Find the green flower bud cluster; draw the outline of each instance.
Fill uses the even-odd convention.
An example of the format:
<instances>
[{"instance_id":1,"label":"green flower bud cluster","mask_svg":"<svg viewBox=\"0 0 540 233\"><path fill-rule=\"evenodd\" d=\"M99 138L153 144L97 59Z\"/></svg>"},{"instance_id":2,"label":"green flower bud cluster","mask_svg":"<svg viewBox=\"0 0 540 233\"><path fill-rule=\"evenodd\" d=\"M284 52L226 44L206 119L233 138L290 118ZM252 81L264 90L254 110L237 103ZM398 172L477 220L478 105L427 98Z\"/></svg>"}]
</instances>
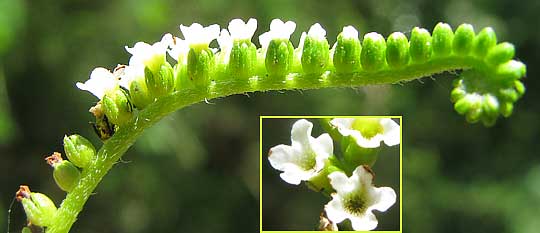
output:
<instances>
[{"instance_id":1,"label":"green flower bud cluster","mask_svg":"<svg viewBox=\"0 0 540 233\"><path fill-rule=\"evenodd\" d=\"M204 26L195 23L188 27L181 25L184 40L167 34L158 42L151 45L139 42L127 50L133 55L128 66L117 68L113 74L124 88L108 88L100 103L103 116L97 117L96 130L104 140L117 129L133 118L133 108L141 110L156 100L177 91L189 93L202 93L210 97L215 93L225 92L217 83L224 86L241 87L247 91L278 89L277 84L287 88L292 85L302 86L289 81L299 77L311 87L330 86L334 82L365 78L367 84L389 76L410 77L399 81L409 80L411 75L420 77L442 71L434 67L448 67L465 68L451 95L457 111L465 116L469 122L482 122L488 126L494 124L499 115L510 116L515 102L524 92L524 85L518 80L525 75L526 69L523 63L513 60L514 46L505 42L497 44L497 38L492 28L485 28L477 34L471 24L462 24L454 32L448 24L438 23L431 34L427 29L416 27L412 29L410 39L400 32L394 32L386 38L375 32L366 33L361 41L357 30L351 26L344 27L331 49L325 36L327 32L318 24L313 24L308 33L304 33L296 50L289 38L296 28L296 23L289 21L273 20L269 31L258 37L262 48L257 48L251 40L257 26L253 18L247 22L236 19L230 22L228 29L220 31L219 25ZM165 58L167 51L177 62L173 66ZM210 41L218 39L219 49L209 47Z\"/></svg>"}]
</instances>

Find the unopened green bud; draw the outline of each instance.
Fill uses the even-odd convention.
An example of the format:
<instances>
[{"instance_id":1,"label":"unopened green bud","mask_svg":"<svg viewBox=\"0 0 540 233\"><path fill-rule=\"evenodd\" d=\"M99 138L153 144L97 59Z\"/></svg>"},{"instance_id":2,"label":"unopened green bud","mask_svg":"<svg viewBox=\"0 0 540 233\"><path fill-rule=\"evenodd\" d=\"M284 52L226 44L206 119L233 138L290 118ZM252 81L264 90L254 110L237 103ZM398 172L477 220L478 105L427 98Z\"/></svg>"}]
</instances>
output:
<instances>
[{"instance_id":1,"label":"unopened green bud","mask_svg":"<svg viewBox=\"0 0 540 233\"><path fill-rule=\"evenodd\" d=\"M508 117L512 114L513 110L513 103L509 102L503 102L500 107L500 111L501 113L504 117Z\"/></svg>"},{"instance_id":2,"label":"unopened green bud","mask_svg":"<svg viewBox=\"0 0 540 233\"><path fill-rule=\"evenodd\" d=\"M173 68L168 62L164 62L161 66L158 72L154 72L147 68L145 68L145 74L146 86L151 97L158 97L163 96L169 94L173 91L175 86L174 81Z\"/></svg>"},{"instance_id":3,"label":"unopened green bud","mask_svg":"<svg viewBox=\"0 0 540 233\"><path fill-rule=\"evenodd\" d=\"M52 153L54 154L45 159L50 166L53 167L53 177L58 186L64 191L69 192L76 186L80 178L80 171L71 162L62 159L61 154L57 152Z\"/></svg>"},{"instance_id":4,"label":"unopened green bud","mask_svg":"<svg viewBox=\"0 0 540 233\"><path fill-rule=\"evenodd\" d=\"M318 36L307 34L304 43L303 47L301 60L303 71L308 74L312 74L319 75L323 73L327 64L329 60L329 46L328 42L325 37L320 35ZM310 28L310 33L312 31ZM314 28L314 26L311 27Z\"/></svg>"},{"instance_id":5,"label":"unopened green bud","mask_svg":"<svg viewBox=\"0 0 540 233\"><path fill-rule=\"evenodd\" d=\"M95 160L96 156L96 150L90 141L80 135L74 134L75 135L65 136L63 140L64 146L64 150L68 159L74 164L79 167L84 168L90 167L91 162Z\"/></svg>"},{"instance_id":6,"label":"unopened green bud","mask_svg":"<svg viewBox=\"0 0 540 233\"><path fill-rule=\"evenodd\" d=\"M399 32L394 32L387 38L386 59L389 66L393 68L398 68L404 66L408 63L409 59L409 44L407 38L403 33Z\"/></svg>"},{"instance_id":7,"label":"unopened green bud","mask_svg":"<svg viewBox=\"0 0 540 233\"><path fill-rule=\"evenodd\" d=\"M257 57L257 50L255 45L248 39L240 40L238 39L233 41L233 46L231 50L229 61L228 70L231 76L245 79L250 77L254 74L256 65Z\"/></svg>"},{"instance_id":8,"label":"unopened green bud","mask_svg":"<svg viewBox=\"0 0 540 233\"><path fill-rule=\"evenodd\" d=\"M385 66L386 58L386 44L384 38L380 34L373 32L364 35L363 45L362 43L363 47L361 54L361 63L364 70L369 71L375 71L381 69Z\"/></svg>"},{"instance_id":9,"label":"unopened green bud","mask_svg":"<svg viewBox=\"0 0 540 233\"><path fill-rule=\"evenodd\" d=\"M482 108L483 112L487 115L487 118L495 118L498 116L499 110L499 103L496 97L492 96L494 95L486 94L488 95L484 95L483 99ZM485 122L488 123L490 122Z\"/></svg>"},{"instance_id":10,"label":"unopened green bud","mask_svg":"<svg viewBox=\"0 0 540 233\"><path fill-rule=\"evenodd\" d=\"M526 72L526 66L521 62L513 60L508 61L508 62L498 65L495 71L495 73L498 79L504 82L509 82L513 83L515 80L519 79L524 76L525 76Z\"/></svg>"},{"instance_id":11,"label":"unopened green bud","mask_svg":"<svg viewBox=\"0 0 540 233\"><path fill-rule=\"evenodd\" d=\"M517 80L515 81L514 82L514 86L519 96L520 97L525 93L526 89L523 83L518 80Z\"/></svg>"},{"instance_id":12,"label":"unopened green bud","mask_svg":"<svg viewBox=\"0 0 540 233\"><path fill-rule=\"evenodd\" d=\"M466 117L466 121L470 123L476 123L481 119L482 115L482 109L480 108L474 108L467 112Z\"/></svg>"},{"instance_id":13,"label":"unopened green bud","mask_svg":"<svg viewBox=\"0 0 540 233\"><path fill-rule=\"evenodd\" d=\"M432 39L430 33L426 29L415 27L412 31L411 35L410 46L409 50L410 52L412 62L417 63L422 63L427 61L431 57L432 49Z\"/></svg>"},{"instance_id":14,"label":"unopened green bud","mask_svg":"<svg viewBox=\"0 0 540 233\"><path fill-rule=\"evenodd\" d=\"M438 23L435 27L433 31L432 44L433 42L433 52L434 56L440 56L442 57L450 55L452 52L452 45L454 38L454 34L451 27L448 24L444 23Z\"/></svg>"},{"instance_id":15,"label":"unopened green bud","mask_svg":"<svg viewBox=\"0 0 540 233\"><path fill-rule=\"evenodd\" d=\"M116 125L121 126L128 122L132 117L132 106L128 98L127 94L124 90L120 88L115 89L110 91L106 93L102 100L102 107L105 114L110 122Z\"/></svg>"},{"instance_id":16,"label":"unopened green bud","mask_svg":"<svg viewBox=\"0 0 540 233\"><path fill-rule=\"evenodd\" d=\"M152 103L154 99L150 94L147 87L145 78L137 78L132 81L129 86L129 91L131 102L134 106L140 110L144 109L148 104Z\"/></svg>"},{"instance_id":17,"label":"unopened green bud","mask_svg":"<svg viewBox=\"0 0 540 233\"><path fill-rule=\"evenodd\" d=\"M486 62L487 62L492 65L496 65L504 63L509 61L514 57L515 51L513 44L507 42L503 42L491 48L487 54L485 58Z\"/></svg>"},{"instance_id":18,"label":"unopened green bud","mask_svg":"<svg viewBox=\"0 0 540 233\"><path fill-rule=\"evenodd\" d=\"M506 101L513 102L517 101L520 96L519 95L516 90L515 90L512 88L505 88L507 89L503 89L499 90L499 94L502 99Z\"/></svg>"},{"instance_id":19,"label":"unopened green bud","mask_svg":"<svg viewBox=\"0 0 540 233\"><path fill-rule=\"evenodd\" d=\"M214 70L215 62L214 57L214 53L207 47L194 47L190 49L188 54L187 71L187 78L198 88L207 88L210 82L210 78Z\"/></svg>"},{"instance_id":20,"label":"unopened green bud","mask_svg":"<svg viewBox=\"0 0 540 233\"><path fill-rule=\"evenodd\" d=\"M270 41L266 53L265 66L270 76L284 76L292 69L294 54L294 48L289 40L285 39L274 39Z\"/></svg>"},{"instance_id":21,"label":"unopened green bud","mask_svg":"<svg viewBox=\"0 0 540 233\"><path fill-rule=\"evenodd\" d=\"M338 73L350 73L358 71L360 68L360 59L362 48L360 41L358 38L358 32L355 28L351 26L343 27L343 31L338 35L336 44L334 49L333 62L335 68Z\"/></svg>"},{"instance_id":22,"label":"unopened green bud","mask_svg":"<svg viewBox=\"0 0 540 233\"><path fill-rule=\"evenodd\" d=\"M467 94L466 91L461 88L454 88L451 92L451 101L454 102L455 102L463 98Z\"/></svg>"},{"instance_id":23,"label":"unopened green bud","mask_svg":"<svg viewBox=\"0 0 540 233\"><path fill-rule=\"evenodd\" d=\"M16 194L16 198L22 205L25 211L28 221L32 224L37 226L41 226L45 227L50 225L53 221L57 211L56 207L52 200L45 195L41 193L36 193L29 190L28 186L21 185L19 190Z\"/></svg>"},{"instance_id":24,"label":"unopened green bud","mask_svg":"<svg viewBox=\"0 0 540 233\"><path fill-rule=\"evenodd\" d=\"M496 45L497 41L496 35L494 31L491 27L487 27L482 30L478 34L475 39L473 51L476 56L481 58L485 56L490 49L491 48Z\"/></svg>"},{"instance_id":25,"label":"unopened green bud","mask_svg":"<svg viewBox=\"0 0 540 233\"><path fill-rule=\"evenodd\" d=\"M454 36L453 45L453 50L455 54L465 56L463 55L468 55L471 51L473 46L475 35L474 29L472 25L468 24L461 24L457 29Z\"/></svg>"},{"instance_id":26,"label":"unopened green bud","mask_svg":"<svg viewBox=\"0 0 540 233\"><path fill-rule=\"evenodd\" d=\"M481 102L481 96L475 94L473 95L467 95L463 98L457 101L454 106L455 110L460 114L464 114L468 112L472 111L476 109L479 109Z\"/></svg>"}]
</instances>

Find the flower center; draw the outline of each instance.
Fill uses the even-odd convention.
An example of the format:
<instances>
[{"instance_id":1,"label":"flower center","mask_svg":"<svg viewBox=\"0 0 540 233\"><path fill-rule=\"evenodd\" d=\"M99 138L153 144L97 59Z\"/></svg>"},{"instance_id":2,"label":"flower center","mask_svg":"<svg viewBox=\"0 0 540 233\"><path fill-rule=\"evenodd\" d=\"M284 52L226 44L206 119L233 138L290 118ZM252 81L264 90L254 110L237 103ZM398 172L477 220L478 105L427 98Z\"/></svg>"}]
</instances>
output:
<instances>
[{"instance_id":1,"label":"flower center","mask_svg":"<svg viewBox=\"0 0 540 233\"><path fill-rule=\"evenodd\" d=\"M308 170L314 169L316 165L316 154L312 151L308 151L298 158L300 159L299 160L298 163L301 168L307 171Z\"/></svg>"},{"instance_id":2,"label":"flower center","mask_svg":"<svg viewBox=\"0 0 540 233\"><path fill-rule=\"evenodd\" d=\"M355 130L360 131L363 136L368 139L373 137L378 134L383 134L384 130L382 126L379 122L380 122L379 119L371 119L359 118L354 120L351 127Z\"/></svg>"},{"instance_id":3,"label":"flower center","mask_svg":"<svg viewBox=\"0 0 540 233\"><path fill-rule=\"evenodd\" d=\"M343 198L343 202L345 210L351 214L356 215L361 215L366 212L368 204L368 201L366 197L367 196L362 193L351 193Z\"/></svg>"}]
</instances>

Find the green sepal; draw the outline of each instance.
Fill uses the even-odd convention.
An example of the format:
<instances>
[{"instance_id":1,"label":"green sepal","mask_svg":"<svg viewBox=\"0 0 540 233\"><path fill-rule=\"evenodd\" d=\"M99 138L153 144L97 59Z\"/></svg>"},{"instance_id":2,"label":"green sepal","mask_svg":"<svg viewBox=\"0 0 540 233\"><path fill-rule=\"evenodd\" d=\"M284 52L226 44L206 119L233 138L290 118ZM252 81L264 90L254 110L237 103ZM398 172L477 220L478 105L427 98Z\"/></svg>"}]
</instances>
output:
<instances>
[{"instance_id":1,"label":"green sepal","mask_svg":"<svg viewBox=\"0 0 540 233\"><path fill-rule=\"evenodd\" d=\"M342 137L347 139L342 141L342 147L342 151L344 147L345 148L343 152L343 163L347 169L348 173L352 172L355 168L361 165L367 165L371 167L374 165L378 157L378 154L380 150L380 147L376 148L364 148L358 145L353 137L351 136Z\"/></svg>"},{"instance_id":2,"label":"green sepal","mask_svg":"<svg viewBox=\"0 0 540 233\"><path fill-rule=\"evenodd\" d=\"M158 72L153 72L145 66L145 80L149 95L151 98L149 99L157 98L169 94L173 91L175 86L174 81L175 81L174 76L174 72L172 66L168 62L164 62L161 66Z\"/></svg>"},{"instance_id":3,"label":"green sepal","mask_svg":"<svg viewBox=\"0 0 540 233\"><path fill-rule=\"evenodd\" d=\"M242 79L246 79L254 75L256 66L257 58L257 49L255 45L249 40L234 40L229 59L228 70L229 74L233 77L236 77Z\"/></svg>"},{"instance_id":4,"label":"green sepal","mask_svg":"<svg viewBox=\"0 0 540 233\"><path fill-rule=\"evenodd\" d=\"M80 172L71 161L63 160L53 165L53 177L58 186L64 191L69 192L76 186L80 178Z\"/></svg>"},{"instance_id":5,"label":"green sepal","mask_svg":"<svg viewBox=\"0 0 540 233\"><path fill-rule=\"evenodd\" d=\"M394 32L387 38L386 59L389 66L393 68L399 68L404 66L408 64L409 60L409 44L407 38L403 33L399 32Z\"/></svg>"},{"instance_id":6,"label":"green sepal","mask_svg":"<svg viewBox=\"0 0 540 233\"><path fill-rule=\"evenodd\" d=\"M57 211L56 207L52 200L45 195L41 193L32 192L30 195L30 198L22 198L21 202L26 214L27 218L30 223L34 225L46 227L51 225L53 221Z\"/></svg>"},{"instance_id":7,"label":"green sepal","mask_svg":"<svg viewBox=\"0 0 540 233\"><path fill-rule=\"evenodd\" d=\"M386 44L384 39L379 33L372 32L365 35L362 46L361 56L361 60L362 68L367 71L376 71L381 69L385 66L386 60Z\"/></svg>"},{"instance_id":8,"label":"green sepal","mask_svg":"<svg viewBox=\"0 0 540 233\"><path fill-rule=\"evenodd\" d=\"M328 176L330 174L337 171L344 172L340 167L342 166L340 161L334 156L336 155L331 155L326 162L324 168L315 176L306 182L307 186L311 189L316 192L321 192L329 196L335 191L331 185Z\"/></svg>"},{"instance_id":9,"label":"green sepal","mask_svg":"<svg viewBox=\"0 0 540 233\"><path fill-rule=\"evenodd\" d=\"M190 49L188 54L187 69L187 78L192 82L194 86L198 88L202 88L206 89L209 85L212 75L214 71L215 65L214 53L209 48L195 47Z\"/></svg>"},{"instance_id":10,"label":"green sepal","mask_svg":"<svg viewBox=\"0 0 540 233\"><path fill-rule=\"evenodd\" d=\"M154 101L155 98L153 98L148 90L146 83L146 79L142 78L137 78L132 81L129 86L129 91L131 102L137 109L141 110Z\"/></svg>"},{"instance_id":11,"label":"green sepal","mask_svg":"<svg viewBox=\"0 0 540 233\"><path fill-rule=\"evenodd\" d=\"M508 61L508 62L498 65L495 70L496 78L498 80L499 80L504 83L508 83L512 84L516 80L520 79L521 77L525 76L526 72L526 65L521 62L513 60Z\"/></svg>"},{"instance_id":12,"label":"green sepal","mask_svg":"<svg viewBox=\"0 0 540 233\"><path fill-rule=\"evenodd\" d=\"M496 65L504 63L509 61L514 57L515 53L515 49L513 44L507 42L503 42L503 43L498 44L490 49L487 54L485 58L485 60L488 64L492 65Z\"/></svg>"},{"instance_id":13,"label":"green sepal","mask_svg":"<svg viewBox=\"0 0 540 233\"><path fill-rule=\"evenodd\" d=\"M412 30L409 49L411 57L411 61L414 63L422 63L428 61L431 56L432 50L432 39L430 33L425 29L416 27Z\"/></svg>"},{"instance_id":14,"label":"green sepal","mask_svg":"<svg viewBox=\"0 0 540 233\"><path fill-rule=\"evenodd\" d=\"M491 48L497 44L497 40L496 35L494 31L491 27L486 27L479 32L475 39L473 49L474 55L480 58L483 58L488 52Z\"/></svg>"},{"instance_id":15,"label":"green sepal","mask_svg":"<svg viewBox=\"0 0 540 233\"><path fill-rule=\"evenodd\" d=\"M294 56L294 48L292 44L289 40L283 39L272 39L269 44L266 52L265 65L267 71L270 76L283 77L288 74L291 69L292 69Z\"/></svg>"},{"instance_id":16,"label":"green sepal","mask_svg":"<svg viewBox=\"0 0 540 233\"><path fill-rule=\"evenodd\" d=\"M84 168L89 167L91 163L95 160L96 156L96 150L92 143L85 138L79 135L75 134L69 136L65 136L63 140L64 146L64 150L67 158L74 164L79 167Z\"/></svg>"},{"instance_id":17,"label":"green sepal","mask_svg":"<svg viewBox=\"0 0 540 233\"><path fill-rule=\"evenodd\" d=\"M132 106L127 94L124 90L120 88L115 89L110 91L106 93L102 100L102 105L103 111L107 117L108 121L116 125L122 126L128 122L132 117Z\"/></svg>"},{"instance_id":18,"label":"green sepal","mask_svg":"<svg viewBox=\"0 0 540 233\"><path fill-rule=\"evenodd\" d=\"M304 45L302 50L302 54L301 61L303 71L307 74L319 75L323 73L329 61L329 45L327 39L318 39L307 35L304 41Z\"/></svg>"},{"instance_id":19,"label":"green sepal","mask_svg":"<svg viewBox=\"0 0 540 233\"><path fill-rule=\"evenodd\" d=\"M473 45L475 37L475 34L473 26L469 24L462 24L456 29L453 41L453 50L455 54L463 56L467 55L471 52Z\"/></svg>"},{"instance_id":20,"label":"green sepal","mask_svg":"<svg viewBox=\"0 0 540 233\"><path fill-rule=\"evenodd\" d=\"M337 73L350 73L355 72L359 70L361 66L360 62L360 58L362 51L362 46L358 38L348 38L342 35L344 33L340 33L337 38L337 42L334 51L333 59L333 63Z\"/></svg>"},{"instance_id":21,"label":"green sepal","mask_svg":"<svg viewBox=\"0 0 540 233\"><path fill-rule=\"evenodd\" d=\"M321 118L320 120L320 124L325 131L330 135L334 142L340 142L342 137L344 137L339 133L338 129L331 124L330 125L331 118Z\"/></svg>"},{"instance_id":22,"label":"green sepal","mask_svg":"<svg viewBox=\"0 0 540 233\"><path fill-rule=\"evenodd\" d=\"M450 25L441 22L436 25L433 31L432 37L433 55L442 57L449 56L452 52L452 45L454 38L454 34Z\"/></svg>"}]
</instances>

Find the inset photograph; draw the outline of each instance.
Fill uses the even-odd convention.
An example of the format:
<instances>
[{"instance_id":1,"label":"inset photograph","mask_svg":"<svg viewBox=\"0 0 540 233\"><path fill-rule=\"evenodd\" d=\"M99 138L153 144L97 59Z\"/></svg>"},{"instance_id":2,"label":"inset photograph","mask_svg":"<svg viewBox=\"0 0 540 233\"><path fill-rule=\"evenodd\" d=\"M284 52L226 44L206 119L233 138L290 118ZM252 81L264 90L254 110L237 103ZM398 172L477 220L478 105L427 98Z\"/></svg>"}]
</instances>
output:
<instances>
[{"instance_id":1,"label":"inset photograph","mask_svg":"<svg viewBox=\"0 0 540 233\"><path fill-rule=\"evenodd\" d=\"M260 162L261 206L261 232L314 231L370 231L401 232L402 206L401 198L402 170L401 164L402 158L402 120L400 116L262 116L260 122L261 158Z\"/></svg>"}]
</instances>

